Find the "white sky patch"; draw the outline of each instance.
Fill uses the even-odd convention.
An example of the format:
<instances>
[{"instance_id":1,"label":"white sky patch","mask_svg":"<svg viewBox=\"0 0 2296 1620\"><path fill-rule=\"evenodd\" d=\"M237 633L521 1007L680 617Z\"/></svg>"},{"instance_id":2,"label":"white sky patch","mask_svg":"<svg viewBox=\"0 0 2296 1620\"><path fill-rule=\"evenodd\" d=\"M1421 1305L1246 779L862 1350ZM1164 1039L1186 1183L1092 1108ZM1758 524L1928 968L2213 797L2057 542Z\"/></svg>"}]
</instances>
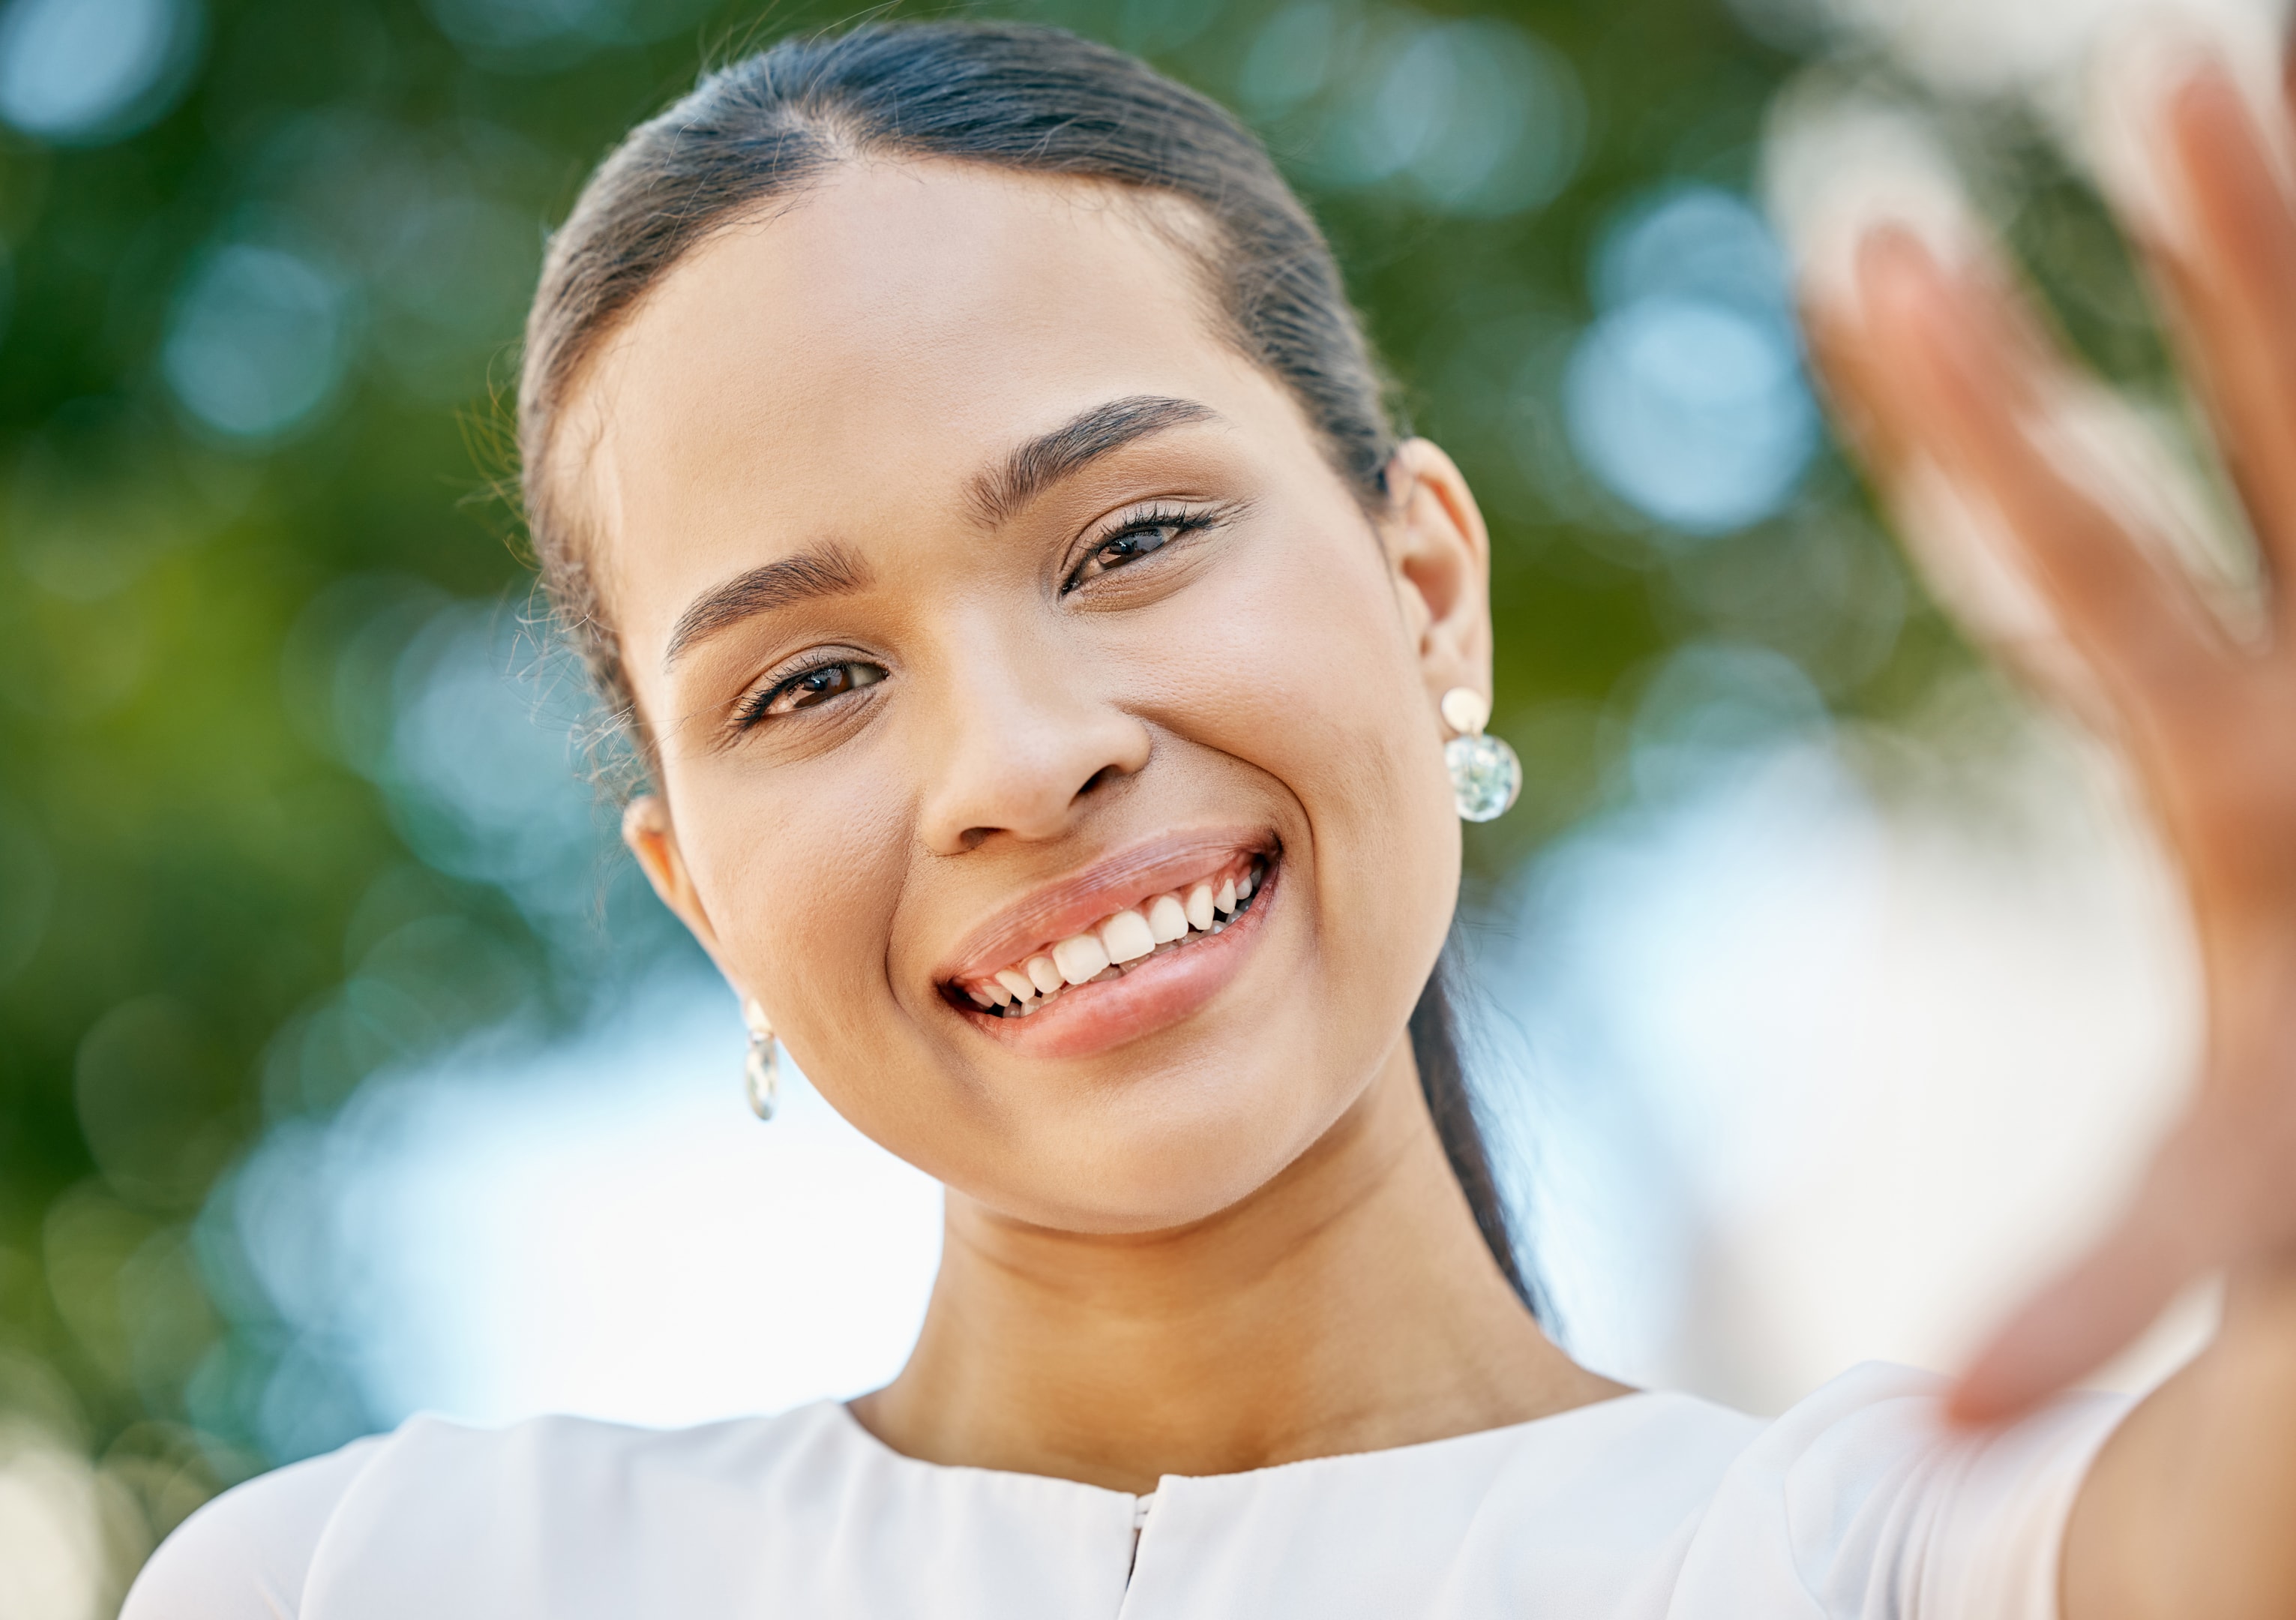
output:
<instances>
[{"instance_id":1,"label":"white sky patch","mask_svg":"<svg viewBox=\"0 0 2296 1620\"><path fill-rule=\"evenodd\" d=\"M420 1409L490 1424L550 1410L673 1426L873 1388L896 1372L913 1342L939 1254L940 1188L847 1126L784 1059L781 1110L768 1125L754 1120L742 1100L741 1023L722 985L665 985L588 1040L500 1069L472 1059L373 1081L318 1139L281 1139L273 1164L254 1166L242 1214L266 1283L308 1329L348 1340L376 1414L390 1419ZM325 1230L316 1252L267 1226L315 1217Z\"/></svg>"}]
</instances>

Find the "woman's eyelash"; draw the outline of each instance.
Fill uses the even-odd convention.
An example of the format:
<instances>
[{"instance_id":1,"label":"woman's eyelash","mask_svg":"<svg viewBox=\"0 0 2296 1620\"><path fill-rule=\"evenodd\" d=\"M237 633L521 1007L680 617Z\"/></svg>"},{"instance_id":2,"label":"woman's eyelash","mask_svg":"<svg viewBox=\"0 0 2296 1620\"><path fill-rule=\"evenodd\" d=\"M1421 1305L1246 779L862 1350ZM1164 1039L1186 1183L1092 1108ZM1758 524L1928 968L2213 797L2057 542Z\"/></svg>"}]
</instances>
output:
<instances>
[{"instance_id":1,"label":"woman's eyelash","mask_svg":"<svg viewBox=\"0 0 2296 1620\"><path fill-rule=\"evenodd\" d=\"M1154 552L1182 535L1213 528L1225 514L1218 511L1189 511L1177 508L1155 507L1127 515L1096 539L1061 586L1064 596L1084 582L1086 569L1106 551L1124 541L1161 530L1171 530L1170 536L1114 562L1103 562L1102 572Z\"/></svg>"},{"instance_id":2,"label":"woman's eyelash","mask_svg":"<svg viewBox=\"0 0 2296 1620\"><path fill-rule=\"evenodd\" d=\"M784 698L798 693L808 682L821 682L819 688L781 711L790 712L823 703L884 679L884 667L858 657L825 656L761 686L737 703L731 717L731 730L737 735L750 730L775 713ZM1157 506L1128 514L1102 534L1062 583L1063 596L1084 582L1086 569L1098 558L1103 572L1151 554L1181 536L1216 527L1227 514L1226 510L1197 510ZM1156 535L1155 544L1136 547L1116 559L1105 559L1103 555L1125 542Z\"/></svg>"},{"instance_id":3,"label":"woman's eyelash","mask_svg":"<svg viewBox=\"0 0 2296 1620\"><path fill-rule=\"evenodd\" d=\"M804 683L842 673L842 683L826 684L810 703L795 704L791 711L816 704L880 682L886 677L882 667L866 660L849 656L826 657L784 675L742 700L734 711L733 729L743 733L767 720L782 698L798 690Z\"/></svg>"}]
</instances>

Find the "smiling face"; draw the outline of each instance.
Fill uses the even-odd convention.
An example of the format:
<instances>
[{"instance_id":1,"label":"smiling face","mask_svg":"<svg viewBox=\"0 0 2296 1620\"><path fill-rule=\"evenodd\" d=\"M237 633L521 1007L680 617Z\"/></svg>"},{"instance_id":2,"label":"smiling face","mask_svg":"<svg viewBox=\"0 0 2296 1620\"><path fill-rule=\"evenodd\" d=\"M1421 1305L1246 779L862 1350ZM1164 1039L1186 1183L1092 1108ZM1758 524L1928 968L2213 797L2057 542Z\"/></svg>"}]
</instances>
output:
<instances>
[{"instance_id":1,"label":"smiling face","mask_svg":"<svg viewBox=\"0 0 2296 1620\"><path fill-rule=\"evenodd\" d=\"M1449 686L1488 687L1481 528L1454 469L1429 445L1405 447L1391 512L1367 518L1290 393L1219 337L1198 272L1136 203L1079 184L942 163L847 164L773 218L723 233L672 270L595 358L572 403L554 470L582 514L642 716L659 750L658 799L637 807L631 838L652 877L835 1107L870 1137L961 1193L1017 1219L1079 1231L1149 1231L1197 1220L1250 1196L1332 1125L1398 1054L1454 908L1460 851L1436 702Z\"/></svg>"}]
</instances>

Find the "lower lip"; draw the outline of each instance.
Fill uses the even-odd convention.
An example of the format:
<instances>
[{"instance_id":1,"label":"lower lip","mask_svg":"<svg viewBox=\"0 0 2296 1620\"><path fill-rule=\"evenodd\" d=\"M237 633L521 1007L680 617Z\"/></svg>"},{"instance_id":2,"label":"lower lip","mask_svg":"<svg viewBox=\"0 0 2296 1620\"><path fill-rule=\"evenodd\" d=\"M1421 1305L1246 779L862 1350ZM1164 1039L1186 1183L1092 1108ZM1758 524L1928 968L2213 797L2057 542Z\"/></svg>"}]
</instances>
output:
<instances>
[{"instance_id":1,"label":"lower lip","mask_svg":"<svg viewBox=\"0 0 2296 1620\"><path fill-rule=\"evenodd\" d=\"M1042 1009L1023 1017L1000 1017L968 1009L960 1014L985 1034L1017 1052L1037 1057L1070 1058L1094 1056L1152 1035L1182 1021L1210 1001L1241 970L1244 957L1262 929L1282 885L1282 861L1271 862L1249 906L1217 933L1197 936L1180 950L1142 959L1117 980L1071 986Z\"/></svg>"}]
</instances>

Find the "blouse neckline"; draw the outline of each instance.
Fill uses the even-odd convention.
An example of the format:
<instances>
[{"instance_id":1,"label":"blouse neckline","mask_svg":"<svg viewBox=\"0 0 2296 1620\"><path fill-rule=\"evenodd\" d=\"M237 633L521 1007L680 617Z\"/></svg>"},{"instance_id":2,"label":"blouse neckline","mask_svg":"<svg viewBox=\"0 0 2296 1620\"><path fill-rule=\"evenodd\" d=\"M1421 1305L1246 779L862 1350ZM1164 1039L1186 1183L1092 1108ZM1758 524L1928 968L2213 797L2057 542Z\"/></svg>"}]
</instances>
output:
<instances>
[{"instance_id":1,"label":"blouse neckline","mask_svg":"<svg viewBox=\"0 0 2296 1620\"><path fill-rule=\"evenodd\" d=\"M1218 1475L1160 1475L1157 1490L1173 1483L1227 1482L1242 1484L1300 1472L1437 1459L1448 1452L1512 1444L1529 1437L1532 1431L1574 1427L1595 1416L1639 1410L1652 1403L1695 1400L1672 1392L1634 1390L1509 1425L1387 1447L1305 1458ZM848 1439L889 1467L919 1471L919 1477L983 1476L996 1481L1032 1482L1129 1502L1146 1500L1156 1493L1133 1493L1058 1476L927 1460L900 1452L868 1428L845 1401L822 1402Z\"/></svg>"}]
</instances>

